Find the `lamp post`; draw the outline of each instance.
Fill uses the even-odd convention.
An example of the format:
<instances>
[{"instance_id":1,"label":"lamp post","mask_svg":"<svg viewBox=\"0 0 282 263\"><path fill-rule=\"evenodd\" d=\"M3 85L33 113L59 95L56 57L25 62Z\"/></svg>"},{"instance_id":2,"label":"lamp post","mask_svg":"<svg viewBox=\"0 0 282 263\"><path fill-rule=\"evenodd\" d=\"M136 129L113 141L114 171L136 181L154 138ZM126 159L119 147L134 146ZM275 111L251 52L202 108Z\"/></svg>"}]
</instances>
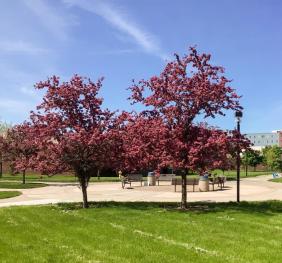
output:
<instances>
[{"instance_id":1,"label":"lamp post","mask_svg":"<svg viewBox=\"0 0 282 263\"><path fill-rule=\"evenodd\" d=\"M236 161L237 167L237 202L240 202L240 151L239 142L237 142L237 163ZM237 124L237 136L239 140L240 132L240 125L241 119L243 116L243 115L242 111L236 111L235 114L235 116Z\"/></svg>"}]
</instances>

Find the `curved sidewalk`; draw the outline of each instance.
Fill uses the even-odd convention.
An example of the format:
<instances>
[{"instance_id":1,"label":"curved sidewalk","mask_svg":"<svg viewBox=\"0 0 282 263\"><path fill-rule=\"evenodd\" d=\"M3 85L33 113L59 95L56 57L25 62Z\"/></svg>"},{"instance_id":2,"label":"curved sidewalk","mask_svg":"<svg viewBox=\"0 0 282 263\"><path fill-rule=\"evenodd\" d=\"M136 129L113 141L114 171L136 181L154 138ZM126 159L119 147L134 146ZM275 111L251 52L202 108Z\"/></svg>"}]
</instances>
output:
<instances>
[{"instance_id":1,"label":"curved sidewalk","mask_svg":"<svg viewBox=\"0 0 282 263\"><path fill-rule=\"evenodd\" d=\"M121 189L121 183L108 183L91 183L88 188L88 197L89 201L151 201L161 202L163 201L172 202L179 202L181 198L180 186L178 186L177 192L174 192L174 186L169 185L164 183L160 186L140 187L139 183L132 184L132 188ZM42 188L26 189L19 190L24 194L17 197L5 199L0 199L0 207L19 205L29 205L48 204L62 202L81 202L82 200L81 191L77 185L68 183L47 183L50 185ZM250 201L275 200L282 200L282 183L276 183L267 181L272 178L269 174L268 176L263 176L241 179L241 200ZM202 201L219 202L236 201L236 181L228 181L224 190L219 190L207 192L191 192L190 185L188 188L188 201ZM0 191L9 190L7 189L0 189Z\"/></svg>"}]
</instances>

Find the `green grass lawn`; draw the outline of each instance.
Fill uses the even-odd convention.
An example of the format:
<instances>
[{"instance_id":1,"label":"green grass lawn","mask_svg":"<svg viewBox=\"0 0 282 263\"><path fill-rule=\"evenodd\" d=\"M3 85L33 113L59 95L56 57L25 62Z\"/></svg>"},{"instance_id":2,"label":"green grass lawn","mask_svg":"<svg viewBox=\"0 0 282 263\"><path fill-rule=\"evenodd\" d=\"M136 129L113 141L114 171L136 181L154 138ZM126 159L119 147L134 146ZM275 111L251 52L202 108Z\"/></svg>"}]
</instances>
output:
<instances>
[{"instance_id":1,"label":"green grass lawn","mask_svg":"<svg viewBox=\"0 0 282 263\"><path fill-rule=\"evenodd\" d=\"M26 181L45 182L77 182L77 178L73 175L60 175L49 176L36 174L32 173L28 173L26 176ZM100 177L100 181L97 177L91 177L91 182L111 182L120 181L118 177ZM3 174L2 178L0 178L0 181L6 180L13 181L22 181L22 175L18 174L15 175Z\"/></svg>"},{"instance_id":2,"label":"green grass lawn","mask_svg":"<svg viewBox=\"0 0 282 263\"><path fill-rule=\"evenodd\" d=\"M272 179L269 181L275 182L282 183L282 176L281 178Z\"/></svg>"},{"instance_id":3,"label":"green grass lawn","mask_svg":"<svg viewBox=\"0 0 282 263\"><path fill-rule=\"evenodd\" d=\"M33 173L27 173L26 177L26 181L41 182L77 182L77 178L73 175L69 174L70 175L62 174L51 176L41 175ZM0 182L3 181L22 181L22 176L23 175L19 174L14 175L5 174L0 178ZM100 180L96 177L91 177L91 182L118 182L121 180L117 177L100 177ZM270 174L273 172L259 171L251 171L248 173L248 177L252 177L262 175ZM224 175L228 177L228 180L235 180L236 178L236 171L225 171ZM221 170L216 170L213 172L215 172L219 175L223 174ZM242 170L240 176L241 174L241 178L245 178L245 174L243 170ZM189 175L197 177L198 175L194 174L196 175Z\"/></svg>"},{"instance_id":4,"label":"green grass lawn","mask_svg":"<svg viewBox=\"0 0 282 263\"><path fill-rule=\"evenodd\" d=\"M244 170L241 170L240 173L240 177L242 178L254 177L262 175L268 175L273 173L274 172L268 171L248 171L248 176L246 177L246 174ZM236 179L237 171L235 170L229 170L231 171L226 171L225 170L224 175L230 180ZM215 171L218 175L222 175L224 173L220 170L215 170L214 173Z\"/></svg>"},{"instance_id":5,"label":"green grass lawn","mask_svg":"<svg viewBox=\"0 0 282 263\"><path fill-rule=\"evenodd\" d=\"M47 186L47 184L39 183L27 183L23 184L20 182L8 182L0 181L0 188L13 189L25 189L36 188L43 187Z\"/></svg>"},{"instance_id":6,"label":"green grass lawn","mask_svg":"<svg viewBox=\"0 0 282 263\"><path fill-rule=\"evenodd\" d=\"M21 195L22 193L18 191L0 191L0 199L2 199L14 197Z\"/></svg>"},{"instance_id":7,"label":"green grass lawn","mask_svg":"<svg viewBox=\"0 0 282 263\"><path fill-rule=\"evenodd\" d=\"M237 262L280 263L282 256L282 202L271 202L249 203L243 202L239 205L235 203L217 204L212 203L202 204L192 204L190 211L178 211L173 204L115 203L104 203L92 204L90 209L85 210L76 208L76 205L68 204L56 206L14 207L0 209L0 262L125 262L149 262L153 263L176 262L207 262L211 263L230 262Z\"/></svg>"}]
</instances>

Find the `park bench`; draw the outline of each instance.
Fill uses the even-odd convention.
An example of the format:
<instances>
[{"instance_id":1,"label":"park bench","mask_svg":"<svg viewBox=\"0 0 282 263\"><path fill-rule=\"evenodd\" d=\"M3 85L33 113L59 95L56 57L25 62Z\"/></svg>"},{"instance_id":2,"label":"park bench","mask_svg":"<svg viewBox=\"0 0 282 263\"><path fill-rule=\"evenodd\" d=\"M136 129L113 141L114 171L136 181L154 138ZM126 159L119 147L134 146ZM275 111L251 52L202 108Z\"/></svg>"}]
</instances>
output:
<instances>
[{"instance_id":1,"label":"park bench","mask_svg":"<svg viewBox=\"0 0 282 263\"><path fill-rule=\"evenodd\" d=\"M213 177L209 178L209 184L211 184L213 188L213 192L214 190L214 185L216 185L217 184L219 188L220 186L221 190L224 188L224 184L226 181L226 177L224 176L219 176L217 177Z\"/></svg>"},{"instance_id":2,"label":"park bench","mask_svg":"<svg viewBox=\"0 0 282 263\"><path fill-rule=\"evenodd\" d=\"M156 179L157 183L158 181L158 186L160 181L165 181L172 182L173 178L174 180L176 176L175 174L160 174Z\"/></svg>"},{"instance_id":3,"label":"park bench","mask_svg":"<svg viewBox=\"0 0 282 263\"><path fill-rule=\"evenodd\" d=\"M143 178L142 174L127 174L127 175L122 178L121 177L122 188L124 188L126 184L129 184L131 188L131 183L134 182L140 182L142 187Z\"/></svg>"},{"instance_id":4,"label":"park bench","mask_svg":"<svg viewBox=\"0 0 282 263\"><path fill-rule=\"evenodd\" d=\"M192 185L193 187L193 193L195 190L195 185L196 187L199 183L199 179L197 178L187 178L186 181L186 185ZM172 185L174 185L174 189L176 193L176 186L178 185L182 185L182 179L180 178L176 178L172 179Z\"/></svg>"}]
</instances>

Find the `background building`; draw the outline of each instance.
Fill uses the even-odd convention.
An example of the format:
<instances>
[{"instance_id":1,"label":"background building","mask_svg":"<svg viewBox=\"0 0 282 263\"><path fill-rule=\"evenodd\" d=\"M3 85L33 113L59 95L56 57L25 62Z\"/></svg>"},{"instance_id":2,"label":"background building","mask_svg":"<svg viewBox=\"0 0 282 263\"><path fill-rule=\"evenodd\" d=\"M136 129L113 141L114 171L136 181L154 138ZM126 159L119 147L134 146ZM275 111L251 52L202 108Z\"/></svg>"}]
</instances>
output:
<instances>
[{"instance_id":1,"label":"background building","mask_svg":"<svg viewBox=\"0 0 282 263\"><path fill-rule=\"evenodd\" d=\"M267 146L271 146L276 145L282 147L282 131L278 131L275 131L267 133L250 133L246 134L246 137L250 140L253 145L252 148L256 150L260 150L265 147Z\"/></svg>"}]
</instances>

